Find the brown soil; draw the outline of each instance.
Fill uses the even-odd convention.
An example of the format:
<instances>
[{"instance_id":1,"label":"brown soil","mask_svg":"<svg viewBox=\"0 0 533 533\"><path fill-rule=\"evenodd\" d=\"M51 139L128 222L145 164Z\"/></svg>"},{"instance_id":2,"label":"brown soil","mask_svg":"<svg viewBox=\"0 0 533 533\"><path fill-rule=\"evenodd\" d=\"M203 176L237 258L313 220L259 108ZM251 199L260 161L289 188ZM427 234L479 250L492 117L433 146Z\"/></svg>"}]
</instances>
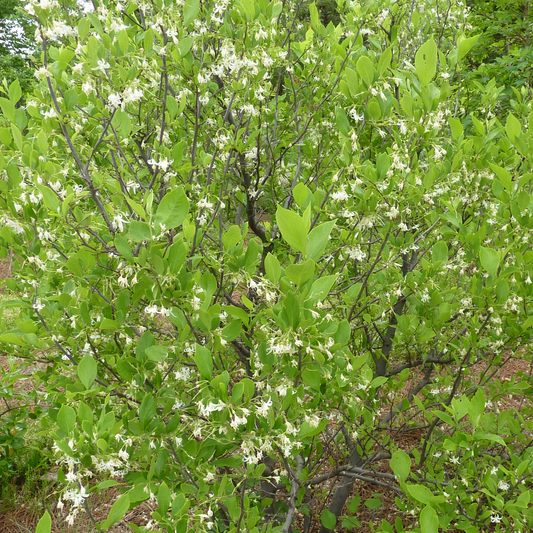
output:
<instances>
[{"instance_id":1,"label":"brown soil","mask_svg":"<svg viewBox=\"0 0 533 533\"><path fill-rule=\"evenodd\" d=\"M10 277L12 273L12 264L11 260L7 259L0 259L0 280L6 279Z\"/></svg>"}]
</instances>

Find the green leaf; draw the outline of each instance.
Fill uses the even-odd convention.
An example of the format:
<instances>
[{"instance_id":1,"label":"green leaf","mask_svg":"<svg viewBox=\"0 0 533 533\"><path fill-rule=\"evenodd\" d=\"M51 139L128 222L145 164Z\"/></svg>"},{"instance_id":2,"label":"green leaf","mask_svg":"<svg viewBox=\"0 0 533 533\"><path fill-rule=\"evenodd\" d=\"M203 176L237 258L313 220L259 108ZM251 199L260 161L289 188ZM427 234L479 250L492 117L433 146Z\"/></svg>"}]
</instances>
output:
<instances>
[{"instance_id":1,"label":"green leaf","mask_svg":"<svg viewBox=\"0 0 533 533\"><path fill-rule=\"evenodd\" d=\"M384 376L378 376L372 380L369 386L371 388L377 388L381 386L385 383L387 382L388 378Z\"/></svg>"},{"instance_id":2,"label":"green leaf","mask_svg":"<svg viewBox=\"0 0 533 533\"><path fill-rule=\"evenodd\" d=\"M307 258L317 261L321 258L328 243L330 234L337 220L332 220L319 225L314 228L311 231L308 236L308 240L306 248L306 254Z\"/></svg>"},{"instance_id":3,"label":"green leaf","mask_svg":"<svg viewBox=\"0 0 533 533\"><path fill-rule=\"evenodd\" d=\"M512 181L512 176L510 172L503 168L497 165L490 163L490 166L497 175L500 181L509 193L511 191L513 186Z\"/></svg>"},{"instance_id":4,"label":"green leaf","mask_svg":"<svg viewBox=\"0 0 533 533\"><path fill-rule=\"evenodd\" d=\"M186 0L184 5L183 12L183 24L186 29L196 18L198 14L199 10L199 0Z\"/></svg>"},{"instance_id":5,"label":"green leaf","mask_svg":"<svg viewBox=\"0 0 533 533\"><path fill-rule=\"evenodd\" d=\"M464 132L464 129L462 123L459 119L451 117L449 117L448 120L452 133L453 139L458 140Z\"/></svg>"},{"instance_id":6,"label":"green leaf","mask_svg":"<svg viewBox=\"0 0 533 533\"><path fill-rule=\"evenodd\" d=\"M351 514L355 514L357 511L359 507L361 501L361 497L359 494L347 501L347 507L348 509Z\"/></svg>"},{"instance_id":7,"label":"green leaf","mask_svg":"<svg viewBox=\"0 0 533 533\"><path fill-rule=\"evenodd\" d=\"M383 51L379 57L378 66L377 70L379 75L382 76L384 73L390 66L392 58L392 51L390 47L389 47Z\"/></svg>"},{"instance_id":8,"label":"green leaf","mask_svg":"<svg viewBox=\"0 0 533 533\"><path fill-rule=\"evenodd\" d=\"M242 321L237 319L232 321L226 326L222 329L221 334L222 337L225 341L230 342L236 339L240 335L242 328Z\"/></svg>"},{"instance_id":9,"label":"green leaf","mask_svg":"<svg viewBox=\"0 0 533 533\"><path fill-rule=\"evenodd\" d=\"M243 378L239 383L243 384L244 392L244 397L246 401L250 401L252 398L255 392L255 385L254 381L248 378Z\"/></svg>"},{"instance_id":10,"label":"green leaf","mask_svg":"<svg viewBox=\"0 0 533 533\"><path fill-rule=\"evenodd\" d=\"M309 260L302 264L293 264L286 267L285 272L290 281L294 282L299 286L303 285L306 282L313 276L315 268L315 263L313 260Z\"/></svg>"},{"instance_id":11,"label":"green leaf","mask_svg":"<svg viewBox=\"0 0 533 533\"><path fill-rule=\"evenodd\" d=\"M133 261L133 255L132 250L128 242L124 237L119 234L115 235L114 243L117 250L122 256L129 261Z\"/></svg>"},{"instance_id":12,"label":"green leaf","mask_svg":"<svg viewBox=\"0 0 533 533\"><path fill-rule=\"evenodd\" d=\"M386 152L382 152L378 157L376 161L376 166L377 174L379 179L384 179L390 167L390 158Z\"/></svg>"},{"instance_id":13,"label":"green leaf","mask_svg":"<svg viewBox=\"0 0 533 533\"><path fill-rule=\"evenodd\" d=\"M495 442L505 447L507 446L504 440L501 436L495 434L480 432L476 432L474 435L474 440L478 441L481 440L488 440L492 442Z\"/></svg>"},{"instance_id":14,"label":"green leaf","mask_svg":"<svg viewBox=\"0 0 533 533\"><path fill-rule=\"evenodd\" d=\"M311 23L314 29L316 30L318 26L319 22L319 16L317 7L315 2L312 2L309 6L310 17Z\"/></svg>"},{"instance_id":15,"label":"green leaf","mask_svg":"<svg viewBox=\"0 0 533 533\"><path fill-rule=\"evenodd\" d=\"M18 335L17 335L13 333L6 333L1 335L0 336L0 342L4 342L10 344L21 345L25 345L26 341Z\"/></svg>"},{"instance_id":16,"label":"green leaf","mask_svg":"<svg viewBox=\"0 0 533 533\"><path fill-rule=\"evenodd\" d=\"M114 503L111 509L107 518L102 524L103 529L109 529L113 525L120 521L124 516L129 509L130 501L128 494L124 494Z\"/></svg>"},{"instance_id":17,"label":"green leaf","mask_svg":"<svg viewBox=\"0 0 533 533\"><path fill-rule=\"evenodd\" d=\"M425 533L438 533L439 527L439 521L437 513L428 503L420 513L420 523L421 531Z\"/></svg>"},{"instance_id":18,"label":"green leaf","mask_svg":"<svg viewBox=\"0 0 533 533\"><path fill-rule=\"evenodd\" d=\"M287 315L289 324L293 330L297 330L300 320L300 308L298 300L293 292L289 292L285 297L283 304L283 306Z\"/></svg>"},{"instance_id":19,"label":"green leaf","mask_svg":"<svg viewBox=\"0 0 533 533\"><path fill-rule=\"evenodd\" d=\"M65 107L66 105L67 110L72 110L78 103L78 96L77 92L75 88L71 88L65 92L64 97Z\"/></svg>"},{"instance_id":20,"label":"green leaf","mask_svg":"<svg viewBox=\"0 0 533 533\"><path fill-rule=\"evenodd\" d=\"M432 253L432 257L434 264L438 261L446 262L448 258L448 247L445 241L440 240L433 246Z\"/></svg>"},{"instance_id":21,"label":"green leaf","mask_svg":"<svg viewBox=\"0 0 533 533\"><path fill-rule=\"evenodd\" d=\"M167 351L168 351L166 346L158 345L153 345L145 349L145 354L149 360L159 362L165 360L167 356Z\"/></svg>"},{"instance_id":22,"label":"green leaf","mask_svg":"<svg viewBox=\"0 0 533 533\"><path fill-rule=\"evenodd\" d=\"M157 495L157 499L159 507L163 515L165 515L169 508L171 500L171 494L166 482L163 481L159 487Z\"/></svg>"},{"instance_id":23,"label":"green leaf","mask_svg":"<svg viewBox=\"0 0 533 533\"><path fill-rule=\"evenodd\" d=\"M382 506L382 501L378 498L370 498L365 501L364 504L367 508L372 509L377 509Z\"/></svg>"},{"instance_id":24,"label":"green leaf","mask_svg":"<svg viewBox=\"0 0 533 533\"><path fill-rule=\"evenodd\" d=\"M212 354L206 347L196 344L196 347L194 359L197 366L199 372L204 379L211 379L213 371L213 365Z\"/></svg>"},{"instance_id":25,"label":"green leaf","mask_svg":"<svg viewBox=\"0 0 533 533\"><path fill-rule=\"evenodd\" d=\"M482 34L479 34L474 36L466 38L465 39L464 35L458 37L458 60L461 60L470 50L476 43Z\"/></svg>"},{"instance_id":26,"label":"green leaf","mask_svg":"<svg viewBox=\"0 0 533 533\"><path fill-rule=\"evenodd\" d=\"M4 115L10 122L15 123L16 119L16 113L14 104L9 100L0 96L0 107Z\"/></svg>"},{"instance_id":27,"label":"green leaf","mask_svg":"<svg viewBox=\"0 0 533 533\"><path fill-rule=\"evenodd\" d=\"M301 216L294 212L279 206L276 212L276 222L285 241L294 249L305 254L308 237L309 224Z\"/></svg>"},{"instance_id":28,"label":"green leaf","mask_svg":"<svg viewBox=\"0 0 533 533\"><path fill-rule=\"evenodd\" d=\"M84 402L80 402L78 406L78 420L80 424L84 421L88 421L92 426L93 420L93 412L91 408L85 403Z\"/></svg>"},{"instance_id":29,"label":"green leaf","mask_svg":"<svg viewBox=\"0 0 533 533\"><path fill-rule=\"evenodd\" d=\"M87 390L89 389L95 380L97 375L97 364L94 358L90 355L85 355L81 360L77 368L78 377Z\"/></svg>"},{"instance_id":30,"label":"green leaf","mask_svg":"<svg viewBox=\"0 0 533 533\"><path fill-rule=\"evenodd\" d=\"M390 466L397 478L401 482L405 482L410 472L411 464L411 460L408 454L402 450L398 450L393 453L390 462Z\"/></svg>"},{"instance_id":31,"label":"green leaf","mask_svg":"<svg viewBox=\"0 0 533 533\"><path fill-rule=\"evenodd\" d=\"M346 113L342 107L337 106L335 110L336 122L340 132L341 133L346 136L348 136L351 130L351 127Z\"/></svg>"},{"instance_id":32,"label":"green leaf","mask_svg":"<svg viewBox=\"0 0 533 533\"><path fill-rule=\"evenodd\" d=\"M379 105L379 104L375 98L371 98L368 102L367 105L366 110L369 117L373 120L379 120L381 117L381 109Z\"/></svg>"},{"instance_id":33,"label":"green leaf","mask_svg":"<svg viewBox=\"0 0 533 533\"><path fill-rule=\"evenodd\" d=\"M363 55L358 60L356 64L356 68L358 73L368 88L373 84L375 75L375 71L373 63L371 59L367 56Z\"/></svg>"},{"instance_id":34,"label":"green leaf","mask_svg":"<svg viewBox=\"0 0 533 533\"><path fill-rule=\"evenodd\" d=\"M485 247L481 247L479 252L479 256L482 267L493 277L495 277L497 273L499 265L499 252L493 249Z\"/></svg>"},{"instance_id":35,"label":"green leaf","mask_svg":"<svg viewBox=\"0 0 533 533\"><path fill-rule=\"evenodd\" d=\"M179 52L180 57L184 57L190 50L192 47L194 43L194 39L191 37L186 37L182 39L181 39L178 44Z\"/></svg>"},{"instance_id":36,"label":"green leaf","mask_svg":"<svg viewBox=\"0 0 533 533\"><path fill-rule=\"evenodd\" d=\"M159 204L155 217L155 223L159 225L164 225L166 229L170 229L178 227L185 219L189 211L189 201L182 187L181 186L166 194Z\"/></svg>"},{"instance_id":37,"label":"green leaf","mask_svg":"<svg viewBox=\"0 0 533 533\"><path fill-rule=\"evenodd\" d=\"M272 13L271 15L272 19L276 18L281 14L283 7L283 6L282 2L276 2L272 7Z\"/></svg>"},{"instance_id":38,"label":"green leaf","mask_svg":"<svg viewBox=\"0 0 533 533\"><path fill-rule=\"evenodd\" d=\"M38 523L36 528L35 533L50 533L51 531L51 517L48 511L45 511L43 515L40 519Z\"/></svg>"},{"instance_id":39,"label":"green leaf","mask_svg":"<svg viewBox=\"0 0 533 533\"><path fill-rule=\"evenodd\" d=\"M409 493L413 498L422 503L427 504L431 502L436 502L439 498L433 495L430 489L422 485L406 484L407 489Z\"/></svg>"},{"instance_id":40,"label":"green leaf","mask_svg":"<svg viewBox=\"0 0 533 533\"><path fill-rule=\"evenodd\" d=\"M0 128L0 142L6 146L8 148L12 141L12 136L8 128Z\"/></svg>"},{"instance_id":41,"label":"green leaf","mask_svg":"<svg viewBox=\"0 0 533 533\"><path fill-rule=\"evenodd\" d=\"M255 18L255 0L240 0L241 3L247 16L248 20L253 21Z\"/></svg>"},{"instance_id":42,"label":"green leaf","mask_svg":"<svg viewBox=\"0 0 533 533\"><path fill-rule=\"evenodd\" d=\"M522 127L519 120L512 114L514 113L509 113L506 122L506 126L505 126L508 137L513 142L516 138L520 136Z\"/></svg>"},{"instance_id":43,"label":"green leaf","mask_svg":"<svg viewBox=\"0 0 533 533\"><path fill-rule=\"evenodd\" d=\"M242 232L240 227L236 225L233 225L226 230L222 235L222 239L225 251L228 252L242 240Z\"/></svg>"},{"instance_id":44,"label":"green leaf","mask_svg":"<svg viewBox=\"0 0 533 533\"><path fill-rule=\"evenodd\" d=\"M144 397L139 408L139 418L142 428L145 430L154 418L156 413L156 403L154 399L152 394L148 394L144 396Z\"/></svg>"},{"instance_id":45,"label":"green leaf","mask_svg":"<svg viewBox=\"0 0 533 533\"><path fill-rule=\"evenodd\" d=\"M496 287L496 293L498 300L498 302L503 303L506 301L510 290L507 281L504 279L500 279L497 284Z\"/></svg>"},{"instance_id":46,"label":"green leaf","mask_svg":"<svg viewBox=\"0 0 533 533\"><path fill-rule=\"evenodd\" d=\"M432 80L436 73L437 57L437 46L433 38L431 38L423 44L416 53L415 60L415 64L416 72L422 86L426 86Z\"/></svg>"},{"instance_id":47,"label":"green leaf","mask_svg":"<svg viewBox=\"0 0 533 533\"><path fill-rule=\"evenodd\" d=\"M36 187L43 196L43 202L48 209L53 212L57 212L60 204L57 195L48 187L44 185L40 184L36 184Z\"/></svg>"},{"instance_id":48,"label":"green leaf","mask_svg":"<svg viewBox=\"0 0 533 533\"><path fill-rule=\"evenodd\" d=\"M76 414L73 408L64 404L59 411L57 415L57 423L61 430L67 434L74 430L76 418Z\"/></svg>"},{"instance_id":49,"label":"green leaf","mask_svg":"<svg viewBox=\"0 0 533 533\"><path fill-rule=\"evenodd\" d=\"M281 275L281 268L279 260L273 255L269 252L265 259L265 273L268 280L275 284L277 283Z\"/></svg>"},{"instance_id":50,"label":"green leaf","mask_svg":"<svg viewBox=\"0 0 533 533\"><path fill-rule=\"evenodd\" d=\"M11 102L15 105L17 104L20 99L22 95L22 91L18 79L15 79L11 84L9 87L9 98Z\"/></svg>"},{"instance_id":51,"label":"green leaf","mask_svg":"<svg viewBox=\"0 0 533 533\"><path fill-rule=\"evenodd\" d=\"M127 138L130 136L132 129L132 123L128 113L119 109L115 113L112 122L113 127L117 130L118 134L123 138Z\"/></svg>"},{"instance_id":52,"label":"green leaf","mask_svg":"<svg viewBox=\"0 0 533 533\"><path fill-rule=\"evenodd\" d=\"M302 182L299 182L295 187L293 191L293 196L296 202L301 208L305 208L307 201L312 198L312 194L308 187Z\"/></svg>"},{"instance_id":53,"label":"green leaf","mask_svg":"<svg viewBox=\"0 0 533 533\"><path fill-rule=\"evenodd\" d=\"M152 235L151 234L151 228L147 223L139 221L131 221L129 229L129 237L135 242L142 242L146 240L150 240Z\"/></svg>"},{"instance_id":54,"label":"green leaf","mask_svg":"<svg viewBox=\"0 0 533 533\"><path fill-rule=\"evenodd\" d=\"M85 40L90 30L91 26L90 20L86 18L81 18L79 22L78 23L78 35L81 40Z\"/></svg>"},{"instance_id":55,"label":"green leaf","mask_svg":"<svg viewBox=\"0 0 533 533\"><path fill-rule=\"evenodd\" d=\"M333 285L338 278L338 274L334 274L336 275L324 276L314 281L309 294L308 301L316 303L325 299L328 295Z\"/></svg>"},{"instance_id":56,"label":"green leaf","mask_svg":"<svg viewBox=\"0 0 533 533\"><path fill-rule=\"evenodd\" d=\"M359 90L359 82L357 73L351 68L346 68L345 71L346 80L347 82L349 91L351 96L354 97L358 94Z\"/></svg>"},{"instance_id":57,"label":"green leaf","mask_svg":"<svg viewBox=\"0 0 533 533\"><path fill-rule=\"evenodd\" d=\"M321 522L324 527L329 530L333 530L335 527L337 520L336 515L327 509L324 509L321 514Z\"/></svg>"},{"instance_id":58,"label":"green leaf","mask_svg":"<svg viewBox=\"0 0 533 533\"><path fill-rule=\"evenodd\" d=\"M485 411L485 396L482 388L479 388L476 393L471 400L468 410L469 419L471 424L474 429L477 429L481 417Z\"/></svg>"},{"instance_id":59,"label":"green leaf","mask_svg":"<svg viewBox=\"0 0 533 533\"><path fill-rule=\"evenodd\" d=\"M42 129L37 136L36 141L37 146L42 155L46 155L48 151L47 135L46 134Z\"/></svg>"}]
</instances>

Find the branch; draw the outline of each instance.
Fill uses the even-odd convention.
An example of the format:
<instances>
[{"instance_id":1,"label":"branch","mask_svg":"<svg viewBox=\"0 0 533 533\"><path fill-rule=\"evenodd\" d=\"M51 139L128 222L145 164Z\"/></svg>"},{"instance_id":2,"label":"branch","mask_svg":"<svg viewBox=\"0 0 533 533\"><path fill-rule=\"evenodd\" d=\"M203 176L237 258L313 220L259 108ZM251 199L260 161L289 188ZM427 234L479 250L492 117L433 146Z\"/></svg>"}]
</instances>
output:
<instances>
[{"instance_id":1,"label":"branch","mask_svg":"<svg viewBox=\"0 0 533 533\"><path fill-rule=\"evenodd\" d=\"M296 458L297 468L296 475L290 467L287 460L284 458L285 467L288 473L290 478L292 478L291 485L291 490L289 500L287 506L288 507L287 512L286 519L282 527L282 533L289 533L294 516L296 507L297 496L302 484L298 478L298 475L302 472L304 464L303 459L301 455L297 455Z\"/></svg>"}]
</instances>

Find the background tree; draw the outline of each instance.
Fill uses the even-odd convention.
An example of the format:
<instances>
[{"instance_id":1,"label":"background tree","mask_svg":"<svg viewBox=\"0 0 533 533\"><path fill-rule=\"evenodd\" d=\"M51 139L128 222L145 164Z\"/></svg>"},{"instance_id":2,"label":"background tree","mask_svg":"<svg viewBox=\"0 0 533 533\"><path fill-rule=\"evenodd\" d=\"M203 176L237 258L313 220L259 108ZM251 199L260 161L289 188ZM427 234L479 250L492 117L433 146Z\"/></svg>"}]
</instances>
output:
<instances>
[{"instance_id":1,"label":"background tree","mask_svg":"<svg viewBox=\"0 0 533 533\"><path fill-rule=\"evenodd\" d=\"M468 106L480 104L489 113L498 113L502 110L506 112L513 107L512 101L520 100L522 96L517 96L521 91L530 98L531 93L533 66L533 48L532 33L533 13L530 1L520 0L510 2L501 0L469 0L467 4L469 8L468 22L472 33L480 35L478 44L469 56L468 60L470 67L464 74L467 84L465 88L468 92ZM490 82L493 86L492 91L478 91L479 84L487 86ZM478 100L484 95L483 104Z\"/></svg>"},{"instance_id":2,"label":"background tree","mask_svg":"<svg viewBox=\"0 0 533 533\"><path fill-rule=\"evenodd\" d=\"M17 79L24 93L28 92L35 80L33 73L36 68L30 56L35 52L34 32L35 28L34 22L21 11L22 5L20 0L0 0L0 80L5 79L8 85Z\"/></svg>"}]
</instances>

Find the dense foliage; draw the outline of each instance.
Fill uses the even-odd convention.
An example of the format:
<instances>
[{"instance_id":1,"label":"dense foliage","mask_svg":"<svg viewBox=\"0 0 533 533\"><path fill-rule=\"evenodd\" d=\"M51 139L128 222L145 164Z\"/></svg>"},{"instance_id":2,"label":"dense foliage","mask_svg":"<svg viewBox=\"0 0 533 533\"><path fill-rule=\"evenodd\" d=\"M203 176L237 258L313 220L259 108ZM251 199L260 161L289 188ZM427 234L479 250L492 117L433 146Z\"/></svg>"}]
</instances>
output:
<instances>
[{"instance_id":1,"label":"dense foliage","mask_svg":"<svg viewBox=\"0 0 533 533\"><path fill-rule=\"evenodd\" d=\"M157 507L148 526L130 526L136 531L291 531L296 519L300 530L328 532L338 525L354 530L360 483L384 485L397 493L397 520L373 525L379 531L522 531L531 529L532 417L529 402L518 412L499 402L510 395L528 400L532 391L527 378L499 381L496 371L516 354L529 358L533 266L531 180L533 117L527 91L516 95L512 110L501 117L474 107L462 91L466 58L480 36L465 33L468 15L461 1L337 1L337 25L313 4L302 14L299 3L262 0L100 2L94 11L65 10L54 0L29 4L43 51L38 86L20 107L21 87L15 80L0 100L4 123L0 130L1 247L14 255L15 276L8 286L16 297L2 306L20 311L15 325L4 324L0 338L6 352L48 361L40 376L50 405L41 423L52 436L71 524L82 511L92 516L87 493L120 484L123 492L100 527L106 529L146 499ZM421 436L418 447L403 449L401 436L414 427ZM498 90L497 80L479 87L481 104ZM37 530L47 532L51 520L46 512Z\"/></svg>"},{"instance_id":2,"label":"dense foliage","mask_svg":"<svg viewBox=\"0 0 533 533\"><path fill-rule=\"evenodd\" d=\"M24 92L28 91L33 83L34 79L33 73L35 69L30 57L35 50L35 44L33 38L35 28L31 19L22 13L19 0L0 0L0 81L5 79L8 85L17 79Z\"/></svg>"},{"instance_id":3,"label":"dense foliage","mask_svg":"<svg viewBox=\"0 0 533 533\"><path fill-rule=\"evenodd\" d=\"M479 41L467 59L469 68L464 72L465 82L465 91L468 95L467 105L472 108L477 107L483 109L488 113L499 114L510 110L512 100L516 100L516 93L521 91L531 97L531 67L533 63L533 46L532 35L533 13L530 2L525 0L509 2L505 0L468 0L469 14L469 24L473 33L480 35ZM491 91L480 90L480 87L486 86L493 79L497 80L497 86Z\"/></svg>"}]
</instances>

